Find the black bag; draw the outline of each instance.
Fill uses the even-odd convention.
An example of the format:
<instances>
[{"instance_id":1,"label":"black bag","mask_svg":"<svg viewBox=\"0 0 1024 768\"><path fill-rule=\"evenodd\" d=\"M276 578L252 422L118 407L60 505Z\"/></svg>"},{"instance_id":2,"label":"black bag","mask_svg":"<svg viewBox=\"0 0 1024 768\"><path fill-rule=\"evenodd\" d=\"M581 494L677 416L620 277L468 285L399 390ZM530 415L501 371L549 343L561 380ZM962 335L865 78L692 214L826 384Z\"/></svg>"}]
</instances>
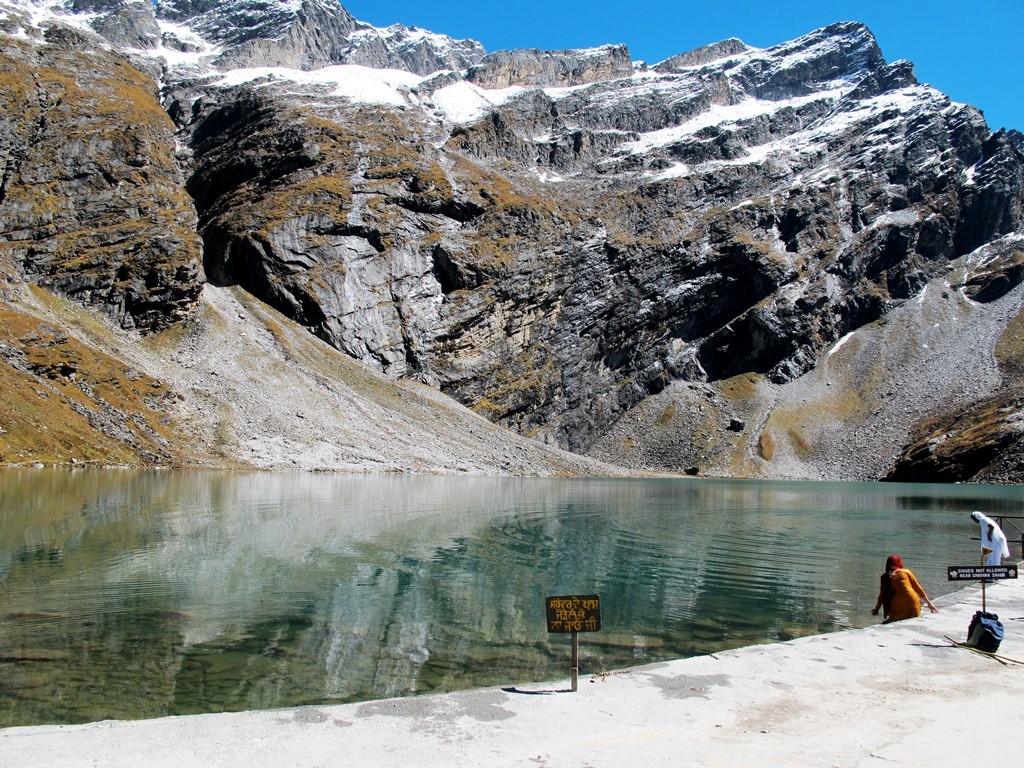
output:
<instances>
[{"instance_id":1,"label":"black bag","mask_svg":"<svg viewBox=\"0 0 1024 768\"><path fill-rule=\"evenodd\" d=\"M968 638L965 645L989 652L997 651L1004 635L1004 630L997 614L980 611L976 611L971 621L968 630Z\"/></svg>"}]
</instances>

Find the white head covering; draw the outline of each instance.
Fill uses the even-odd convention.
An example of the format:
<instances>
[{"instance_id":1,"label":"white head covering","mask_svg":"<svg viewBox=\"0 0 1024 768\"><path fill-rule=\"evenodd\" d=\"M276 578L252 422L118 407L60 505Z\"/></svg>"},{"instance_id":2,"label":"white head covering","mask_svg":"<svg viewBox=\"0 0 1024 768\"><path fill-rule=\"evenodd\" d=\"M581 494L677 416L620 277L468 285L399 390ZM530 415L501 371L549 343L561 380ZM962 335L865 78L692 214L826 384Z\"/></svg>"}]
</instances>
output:
<instances>
[{"instance_id":1,"label":"white head covering","mask_svg":"<svg viewBox=\"0 0 1024 768\"><path fill-rule=\"evenodd\" d=\"M976 511L971 514L972 519L980 524L981 532L981 546L992 550L1002 557L1009 557L1009 550L1006 536L996 522L979 511ZM988 533L991 525L991 535Z\"/></svg>"}]
</instances>

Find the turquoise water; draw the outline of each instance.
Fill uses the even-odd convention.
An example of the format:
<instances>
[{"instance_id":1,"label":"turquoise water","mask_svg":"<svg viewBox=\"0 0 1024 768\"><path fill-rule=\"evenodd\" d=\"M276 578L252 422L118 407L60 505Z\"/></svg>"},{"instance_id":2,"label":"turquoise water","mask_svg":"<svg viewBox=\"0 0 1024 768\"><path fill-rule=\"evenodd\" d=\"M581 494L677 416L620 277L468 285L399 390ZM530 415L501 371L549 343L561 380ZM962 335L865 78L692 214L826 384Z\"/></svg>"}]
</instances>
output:
<instances>
[{"instance_id":1,"label":"turquoise water","mask_svg":"<svg viewBox=\"0 0 1024 768\"><path fill-rule=\"evenodd\" d=\"M899 552L934 598L961 586L946 581L946 566L977 562L977 528L968 513L1021 514L1022 488L1008 487L678 480L557 480L113 471L6 470L0 477L0 726L137 718L341 702L486 686L564 680L569 674L569 636L546 633L544 598L549 595L600 594L602 631L580 635L581 676L632 665L875 623L870 613L885 556Z\"/></svg>"}]
</instances>

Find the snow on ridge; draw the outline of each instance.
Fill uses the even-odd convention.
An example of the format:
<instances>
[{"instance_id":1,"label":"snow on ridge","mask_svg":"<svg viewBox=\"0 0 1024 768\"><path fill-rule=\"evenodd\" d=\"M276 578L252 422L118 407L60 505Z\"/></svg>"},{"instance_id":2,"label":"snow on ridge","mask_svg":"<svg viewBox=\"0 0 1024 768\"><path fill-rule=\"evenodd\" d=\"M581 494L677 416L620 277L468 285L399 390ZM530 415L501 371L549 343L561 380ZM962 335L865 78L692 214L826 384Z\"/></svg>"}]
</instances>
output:
<instances>
[{"instance_id":1,"label":"snow on ridge","mask_svg":"<svg viewBox=\"0 0 1024 768\"><path fill-rule=\"evenodd\" d=\"M839 29L841 24L816 30L790 41L784 42L765 50L769 56L775 69L780 70L794 68L802 62L821 57L834 52L846 52L861 51L863 46L870 42L873 44L873 37L868 29L859 23ZM824 34L834 28L835 32ZM851 39L858 42L850 44Z\"/></svg>"},{"instance_id":2,"label":"snow on ridge","mask_svg":"<svg viewBox=\"0 0 1024 768\"><path fill-rule=\"evenodd\" d=\"M615 44L605 44L599 46L581 49L569 49L574 55L580 58L603 58L611 51L622 46Z\"/></svg>"},{"instance_id":3,"label":"snow on ridge","mask_svg":"<svg viewBox=\"0 0 1024 768\"><path fill-rule=\"evenodd\" d=\"M172 37L187 45L194 47L195 51L184 51L168 47L162 43L156 48L144 50L135 49L134 53L153 58L162 59L168 67L173 68L185 66L198 66L202 64L203 60L218 55L222 52L222 47L211 45L187 26L163 20L158 18L157 22L162 41L168 37Z\"/></svg>"},{"instance_id":4,"label":"snow on ridge","mask_svg":"<svg viewBox=\"0 0 1024 768\"><path fill-rule=\"evenodd\" d=\"M964 256L966 264L976 268L986 266L998 257L999 249L1008 247L1015 248L1024 247L1024 233L1016 232L1011 232L982 245Z\"/></svg>"},{"instance_id":5,"label":"snow on ridge","mask_svg":"<svg viewBox=\"0 0 1024 768\"><path fill-rule=\"evenodd\" d=\"M401 45L414 45L421 42L426 42L441 50L451 48L456 41L451 37L447 35L436 33L413 26L408 26L401 24L394 24L387 27L369 27L356 30L349 36L353 41L369 37L395 41Z\"/></svg>"},{"instance_id":6,"label":"snow on ridge","mask_svg":"<svg viewBox=\"0 0 1024 768\"><path fill-rule=\"evenodd\" d=\"M677 161L667 168L656 172L651 175L653 179L661 181L676 178L682 178L692 174L692 170L690 166L684 163Z\"/></svg>"},{"instance_id":7,"label":"snow on ridge","mask_svg":"<svg viewBox=\"0 0 1024 768\"><path fill-rule=\"evenodd\" d=\"M264 80L264 85L286 83L292 83L299 87L332 87L332 96L347 98L358 103L403 106L409 105L409 91L423 80L420 76L403 70L387 69L376 69L358 65L332 65L317 70L305 71L282 67L243 68L226 72L212 84L219 87L229 88Z\"/></svg>"},{"instance_id":8,"label":"snow on ridge","mask_svg":"<svg viewBox=\"0 0 1024 768\"><path fill-rule=\"evenodd\" d=\"M99 17L99 13L82 12L78 13L69 13L63 0L33 0L23 4L15 4L15 8L27 13L29 27L41 28L49 23L57 22L95 34L90 22ZM25 29L20 37L27 37L29 33Z\"/></svg>"},{"instance_id":9,"label":"snow on ridge","mask_svg":"<svg viewBox=\"0 0 1024 768\"><path fill-rule=\"evenodd\" d=\"M421 107L436 119L458 124L472 122L526 89L520 87L492 90L486 90L464 81L436 90L429 96L418 98L411 92L427 78L403 70L370 68L362 65L329 65L318 70L304 71L281 67L242 68L220 73L212 85L216 87L231 88L249 84L260 86L293 84L298 91L310 88L330 88L332 97L346 98L355 103L383 105L399 107L414 106Z\"/></svg>"},{"instance_id":10,"label":"snow on ridge","mask_svg":"<svg viewBox=\"0 0 1024 768\"><path fill-rule=\"evenodd\" d=\"M689 137L707 127L734 124L762 115L771 115L785 108L798 108L808 103L824 99L840 99L844 91L836 89L823 91L794 99L782 101L772 101L749 98L733 105L717 105L676 126L657 130L644 134L637 140L623 146L624 151L636 154L643 154Z\"/></svg>"},{"instance_id":11,"label":"snow on ridge","mask_svg":"<svg viewBox=\"0 0 1024 768\"><path fill-rule=\"evenodd\" d=\"M483 89L469 82L462 81L436 91L429 97L428 102L437 108L441 116L453 123L464 124L472 122L484 116L494 108L526 90L524 87L514 86L509 88L492 90Z\"/></svg>"},{"instance_id":12,"label":"snow on ridge","mask_svg":"<svg viewBox=\"0 0 1024 768\"><path fill-rule=\"evenodd\" d=\"M894 108L903 112L910 111L920 106L925 102L942 95L927 85L916 84L893 90L888 91L861 101L860 111Z\"/></svg>"},{"instance_id":13,"label":"snow on ridge","mask_svg":"<svg viewBox=\"0 0 1024 768\"><path fill-rule=\"evenodd\" d=\"M976 183L976 177L978 170L978 163L976 162L975 164L964 169L963 173L964 175L965 181L963 182L965 186L974 186Z\"/></svg>"},{"instance_id":14,"label":"snow on ridge","mask_svg":"<svg viewBox=\"0 0 1024 768\"><path fill-rule=\"evenodd\" d=\"M690 95L696 96L704 92L703 84L686 76L675 73L668 74L649 71L634 72L629 78L606 81L590 82L572 86L546 87L542 89L544 93L553 99L557 100L571 93L582 91L590 91L593 104L608 106L632 100L638 95L666 94L672 96ZM600 90L610 82L618 84L626 81L630 81L627 87Z\"/></svg>"},{"instance_id":15,"label":"snow on ridge","mask_svg":"<svg viewBox=\"0 0 1024 768\"><path fill-rule=\"evenodd\" d=\"M869 33L866 28L859 27L836 34L824 35L825 28L812 31L793 40L783 42L763 49L745 44L746 50L734 53L727 53L712 59L686 67L680 67L679 72L684 73L708 69L723 68L727 63L730 69L739 69L755 61L764 63L763 71L778 71L795 67L804 62L817 58L826 53L846 47L841 40L847 40L851 37L862 37L864 33ZM666 62L676 57L669 57Z\"/></svg>"},{"instance_id":16,"label":"snow on ridge","mask_svg":"<svg viewBox=\"0 0 1024 768\"><path fill-rule=\"evenodd\" d=\"M676 69L680 73L687 73L700 70L724 68L728 64L730 69L737 67L752 60L763 58L769 49L760 48L748 45L744 42L746 49L742 51L733 53L725 53L720 56L687 66L681 66ZM676 54L654 65L650 68L655 71L664 63L688 52L682 54Z\"/></svg>"},{"instance_id":17,"label":"snow on ridge","mask_svg":"<svg viewBox=\"0 0 1024 768\"><path fill-rule=\"evenodd\" d=\"M870 133L883 133L897 121L928 106L943 95L928 86L916 85L888 92L850 104L844 104L842 98L850 89L850 84L837 81L831 84L832 88L794 99L779 102L748 99L733 105L716 106L679 125L643 134L640 139L622 144L621 151L643 155L689 138L703 128L711 126L729 126L762 114L769 114L787 107L798 107L814 100L833 99L835 106L832 111L797 133L764 144L745 147L745 155L733 159L711 160L699 165L705 171L720 167L759 164L769 161L785 163L798 157L814 155L827 147L829 137L849 131L862 129ZM647 172L653 179L662 180L689 175L693 171L686 163L676 162L667 168ZM897 224L902 217L918 215L911 210L880 219L876 225ZM832 172L827 168L821 168L812 178ZM884 118L880 122L869 124L880 116Z\"/></svg>"},{"instance_id":18,"label":"snow on ridge","mask_svg":"<svg viewBox=\"0 0 1024 768\"><path fill-rule=\"evenodd\" d=\"M262 80L269 83L333 88L333 95L361 103L401 106L423 106L434 118L458 124L473 122L527 89L522 87L490 90L462 81L419 98L410 92L428 78L402 70L369 68L355 65L333 65L309 72L282 67L240 69L224 72L209 70L218 86L227 88ZM762 115L772 115L785 108L797 108L815 101L831 98L836 105L831 112L800 131L798 143L809 146L822 136L843 130L884 109L893 108L902 113L918 108L939 93L928 86L911 86L851 104L841 100L853 88L854 82L845 79L815 85L819 89L805 96L779 101L748 98L734 104L713 106L678 125L643 134L639 139L623 144L621 151L642 155L687 139L708 126L732 126ZM665 93L680 99L701 94L705 86L686 69L676 73L636 71L626 87L603 88L599 82L564 88L543 88L544 93L556 100L570 92L586 89L593 92L594 103L610 106L643 93ZM161 31L198 50L185 52L164 46L132 52L164 60L169 67L201 66L220 51L185 26L158 19ZM837 37L825 36L815 40L814 33L769 49L752 48L699 65L700 70L721 63L769 59L776 65L787 56L804 56L838 44ZM440 48L458 43L451 37L397 23L386 28L368 27L353 32L352 39L379 36L400 45L413 45L422 40ZM29 0L16 6L31 12L34 25L54 19L92 31L89 23L100 14L67 13L66 0ZM791 136L760 147L749 147L747 156L713 164L747 164L774 153L798 151ZM603 56L619 46L609 44L573 52L579 56ZM301 7L302 0L278 0L279 7L294 11ZM886 121L872 125L872 130L883 131ZM865 34L862 29L847 31L845 36ZM661 173L682 172L677 166Z\"/></svg>"}]
</instances>

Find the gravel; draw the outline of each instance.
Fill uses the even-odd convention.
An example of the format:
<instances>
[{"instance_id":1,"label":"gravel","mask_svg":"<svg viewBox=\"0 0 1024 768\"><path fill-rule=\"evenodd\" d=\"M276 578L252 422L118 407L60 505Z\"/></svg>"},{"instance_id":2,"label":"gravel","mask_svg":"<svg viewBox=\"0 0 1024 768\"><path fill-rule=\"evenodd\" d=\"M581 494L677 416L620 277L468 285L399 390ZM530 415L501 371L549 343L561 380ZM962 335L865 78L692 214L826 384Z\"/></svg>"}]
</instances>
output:
<instances>
[{"instance_id":1,"label":"gravel","mask_svg":"<svg viewBox=\"0 0 1024 768\"><path fill-rule=\"evenodd\" d=\"M933 280L921 294L837 343L821 357L815 370L781 386L754 375L710 384L676 383L630 412L592 448L591 454L608 463L717 476L812 480L876 480L885 475L905 446L914 440L919 423L997 392L1005 384L995 356L995 347L1010 321L1024 308L1024 285L988 305L971 301L953 286L963 281L964 262L958 262L946 277Z\"/></svg>"},{"instance_id":2,"label":"gravel","mask_svg":"<svg viewBox=\"0 0 1024 768\"><path fill-rule=\"evenodd\" d=\"M327 345L303 329L238 289L204 286L201 310L174 339L123 339L116 353L169 385L178 395L176 416L189 427L195 443L189 447L199 465L240 469L536 476L597 476L630 474L624 470L550 447L499 428L439 392L413 382L391 382Z\"/></svg>"}]
</instances>

